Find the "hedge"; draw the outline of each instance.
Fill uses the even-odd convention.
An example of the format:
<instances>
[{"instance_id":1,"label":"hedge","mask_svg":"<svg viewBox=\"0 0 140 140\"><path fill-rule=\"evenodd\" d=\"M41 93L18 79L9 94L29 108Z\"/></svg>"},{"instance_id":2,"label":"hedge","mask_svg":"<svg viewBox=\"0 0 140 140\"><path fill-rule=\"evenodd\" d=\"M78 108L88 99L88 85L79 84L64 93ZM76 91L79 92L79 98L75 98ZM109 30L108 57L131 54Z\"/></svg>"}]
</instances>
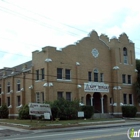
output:
<instances>
[{"instance_id":1,"label":"hedge","mask_svg":"<svg viewBox=\"0 0 140 140\"><path fill-rule=\"evenodd\" d=\"M137 112L137 108L134 106L122 106L122 116L125 117L135 117Z\"/></svg>"}]
</instances>

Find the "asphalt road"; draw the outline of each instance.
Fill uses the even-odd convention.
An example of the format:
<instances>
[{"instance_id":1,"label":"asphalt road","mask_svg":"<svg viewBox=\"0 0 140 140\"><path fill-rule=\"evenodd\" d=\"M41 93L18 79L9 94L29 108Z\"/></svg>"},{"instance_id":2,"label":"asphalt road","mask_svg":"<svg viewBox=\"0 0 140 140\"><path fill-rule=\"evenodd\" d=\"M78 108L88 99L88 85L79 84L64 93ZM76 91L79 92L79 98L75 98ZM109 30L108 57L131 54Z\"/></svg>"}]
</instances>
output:
<instances>
[{"instance_id":1,"label":"asphalt road","mask_svg":"<svg viewBox=\"0 0 140 140\"><path fill-rule=\"evenodd\" d=\"M8 136L0 137L0 140L27 140L25 139L32 140L65 140L128 140L127 133L128 129L131 128L128 126L122 126L124 127L120 127L104 128L97 129L79 130L73 131L55 132L46 132L32 133L16 134L18 135ZM132 126L131 127L132 128L136 131L140 129L140 126L136 125ZM133 140L135 140L140 139L140 137L138 138L133 138Z\"/></svg>"}]
</instances>

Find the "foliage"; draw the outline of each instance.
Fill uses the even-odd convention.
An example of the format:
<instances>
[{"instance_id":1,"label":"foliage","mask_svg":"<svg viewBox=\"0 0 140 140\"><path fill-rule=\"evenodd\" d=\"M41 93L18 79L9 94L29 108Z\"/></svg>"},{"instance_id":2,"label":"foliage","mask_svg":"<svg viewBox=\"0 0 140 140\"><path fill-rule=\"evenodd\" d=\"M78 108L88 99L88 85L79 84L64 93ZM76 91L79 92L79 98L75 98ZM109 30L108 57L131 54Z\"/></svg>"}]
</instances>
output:
<instances>
[{"instance_id":1,"label":"foliage","mask_svg":"<svg viewBox=\"0 0 140 140\"><path fill-rule=\"evenodd\" d=\"M136 94L138 102L140 103L140 60L136 59L136 68L138 71L137 81L134 85L134 86L136 89L136 90L137 96Z\"/></svg>"},{"instance_id":2,"label":"foliage","mask_svg":"<svg viewBox=\"0 0 140 140\"><path fill-rule=\"evenodd\" d=\"M76 100L72 101L68 101L63 98L61 98L57 100L52 103L50 103L52 114L53 119L56 118L60 118L62 120L73 119L77 118L77 113L79 109L79 102Z\"/></svg>"},{"instance_id":3,"label":"foliage","mask_svg":"<svg viewBox=\"0 0 140 140\"><path fill-rule=\"evenodd\" d=\"M137 112L137 108L134 106L122 106L122 113L123 117L135 117Z\"/></svg>"},{"instance_id":4,"label":"foliage","mask_svg":"<svg viewBox=\"0 0 140 140\"><path fill-rule=\"evenodd\" d=\"M0 114L1 118L8 118L9 111L7 106L4 104L3 104L0 109Z\"/></svg>"},{"instance_id":5,"label":"foliage","mask_svg":"<svg viewBox=\"0 0 140 140\"><path fill-rule=\"evenodd\" d=\"M84 113L84 117L87 118L91 118L94 113L94 110L93 106L81 106L81 111L85 112Z\"/></svg>"},{"instance_id":6,"label":"foliage","mask_svg":"<svg viewBox=\"0 0 140 140\"><path fill-rule=\"evenodd\" d=\"M19 109L19 119L29 119L30 118L29 113L29 106L28 105L24 105L23 107Z\"/></svg>"}]
</instances>

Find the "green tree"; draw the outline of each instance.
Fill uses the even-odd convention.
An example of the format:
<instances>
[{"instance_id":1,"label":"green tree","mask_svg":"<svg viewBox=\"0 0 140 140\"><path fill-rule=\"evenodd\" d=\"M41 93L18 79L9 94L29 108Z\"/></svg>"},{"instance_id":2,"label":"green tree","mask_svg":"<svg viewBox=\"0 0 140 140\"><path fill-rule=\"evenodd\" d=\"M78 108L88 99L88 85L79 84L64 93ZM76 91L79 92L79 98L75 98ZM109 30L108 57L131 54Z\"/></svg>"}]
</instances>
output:
<instances>
[{"instance_id":1,"label":"green tree","mask_svg":"<svg viewBox=\"0 0 140 140\"><path fill-rule=\"evenodd\" d=\"M3 104L0 109L0 114L1 118L8 118L9 111L7 106L5 105L7 104Z\"/></svg>"},{"instance_id":2,"label":"green tree","mask_svg":"<svg viewBox=\"0 0 140 140\"><path fill-rule=\"evenodd\" d=\"M137 97L138 102L140 103L140 60L138 59L136 59L136 68L138 71L137 81L134 85L136 89Z\"/></svg>"},{"instance_id":3,"label":"green tree","mask_svg":"<svg viewBox=\"0 0 140 140\"><path fill-rule=\"evenodd\" d=\"M77 117L77 113L79 109L79 101L77 100L72 101L68 101L63 98L60 99L55 101L51 103L50 104L52 113L52 117L55 118L59 118L64 120L65 118L65 120L68 119L75 119Z\"/></svg>"},{"instance_id":4,"label":"green tree","mask_svg":"<svg viewBox=\"0 0 140 140\"><path fill-rule=\"evenodd\" d=\"M30 118L29 113L29 106L27 105L25 105L19 109L19 119L29 119Z\"/></svg>"}]
</instances>

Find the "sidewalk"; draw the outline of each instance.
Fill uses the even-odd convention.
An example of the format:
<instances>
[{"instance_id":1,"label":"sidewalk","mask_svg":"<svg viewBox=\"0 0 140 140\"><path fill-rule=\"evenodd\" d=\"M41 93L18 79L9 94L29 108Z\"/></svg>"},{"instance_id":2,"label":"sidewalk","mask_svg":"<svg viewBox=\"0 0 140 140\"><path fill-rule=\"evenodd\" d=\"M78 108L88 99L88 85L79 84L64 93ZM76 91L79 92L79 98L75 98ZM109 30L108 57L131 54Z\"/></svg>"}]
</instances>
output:
<instances>
[{"instance_id":1,"label":"sidewalk","mask_svg":"<svg viewBox=\"0 0 140 140\"><path fill-rule=\"evenodd\" d=\"M50 129L47 128L47 129L30 130L24 129L24 127L22 128L18 128L11 126L3 126L0 122L0 136L5 136L9 135L8 136L16 134L21 134L38 133L42 133L46 132L45 133L53 132L70 131L83 130L92 129L109 128L113 127L117 127L128 126L128 127L134 125L140 125L140 119L136 120L138 119L131 119L127 120L126 118L126 120L122 119L123 120L106 121L93 122L87 123L89 122L85 123L79 123L79 127L78 125L73 126L61 127L60 125L58 129L56 125L56 129L54 123L54 127ZM15 124L14 125L15 127Z\"/></svg>"},{"instance_id":2,"label":"sidewalk","mask_svg":"<svg viewBox=\"0 0 140 140\"><path fill-rule=\"evenodd\" d=\"M35 133L44 132L48 133L46 132L54 132L69 131L81 130L94 129L107 128L116 127L129 126L136 125L140 125L140 119L138 120L125 120L119 121L121 120L117 121L118 120L114 121L106 121L106 122L104 121L96 122L89 125L87 124L88 125L83 125L71 127L59 128L48 129L40 130L31 130Z\"/></svg>"}]
</instances>

